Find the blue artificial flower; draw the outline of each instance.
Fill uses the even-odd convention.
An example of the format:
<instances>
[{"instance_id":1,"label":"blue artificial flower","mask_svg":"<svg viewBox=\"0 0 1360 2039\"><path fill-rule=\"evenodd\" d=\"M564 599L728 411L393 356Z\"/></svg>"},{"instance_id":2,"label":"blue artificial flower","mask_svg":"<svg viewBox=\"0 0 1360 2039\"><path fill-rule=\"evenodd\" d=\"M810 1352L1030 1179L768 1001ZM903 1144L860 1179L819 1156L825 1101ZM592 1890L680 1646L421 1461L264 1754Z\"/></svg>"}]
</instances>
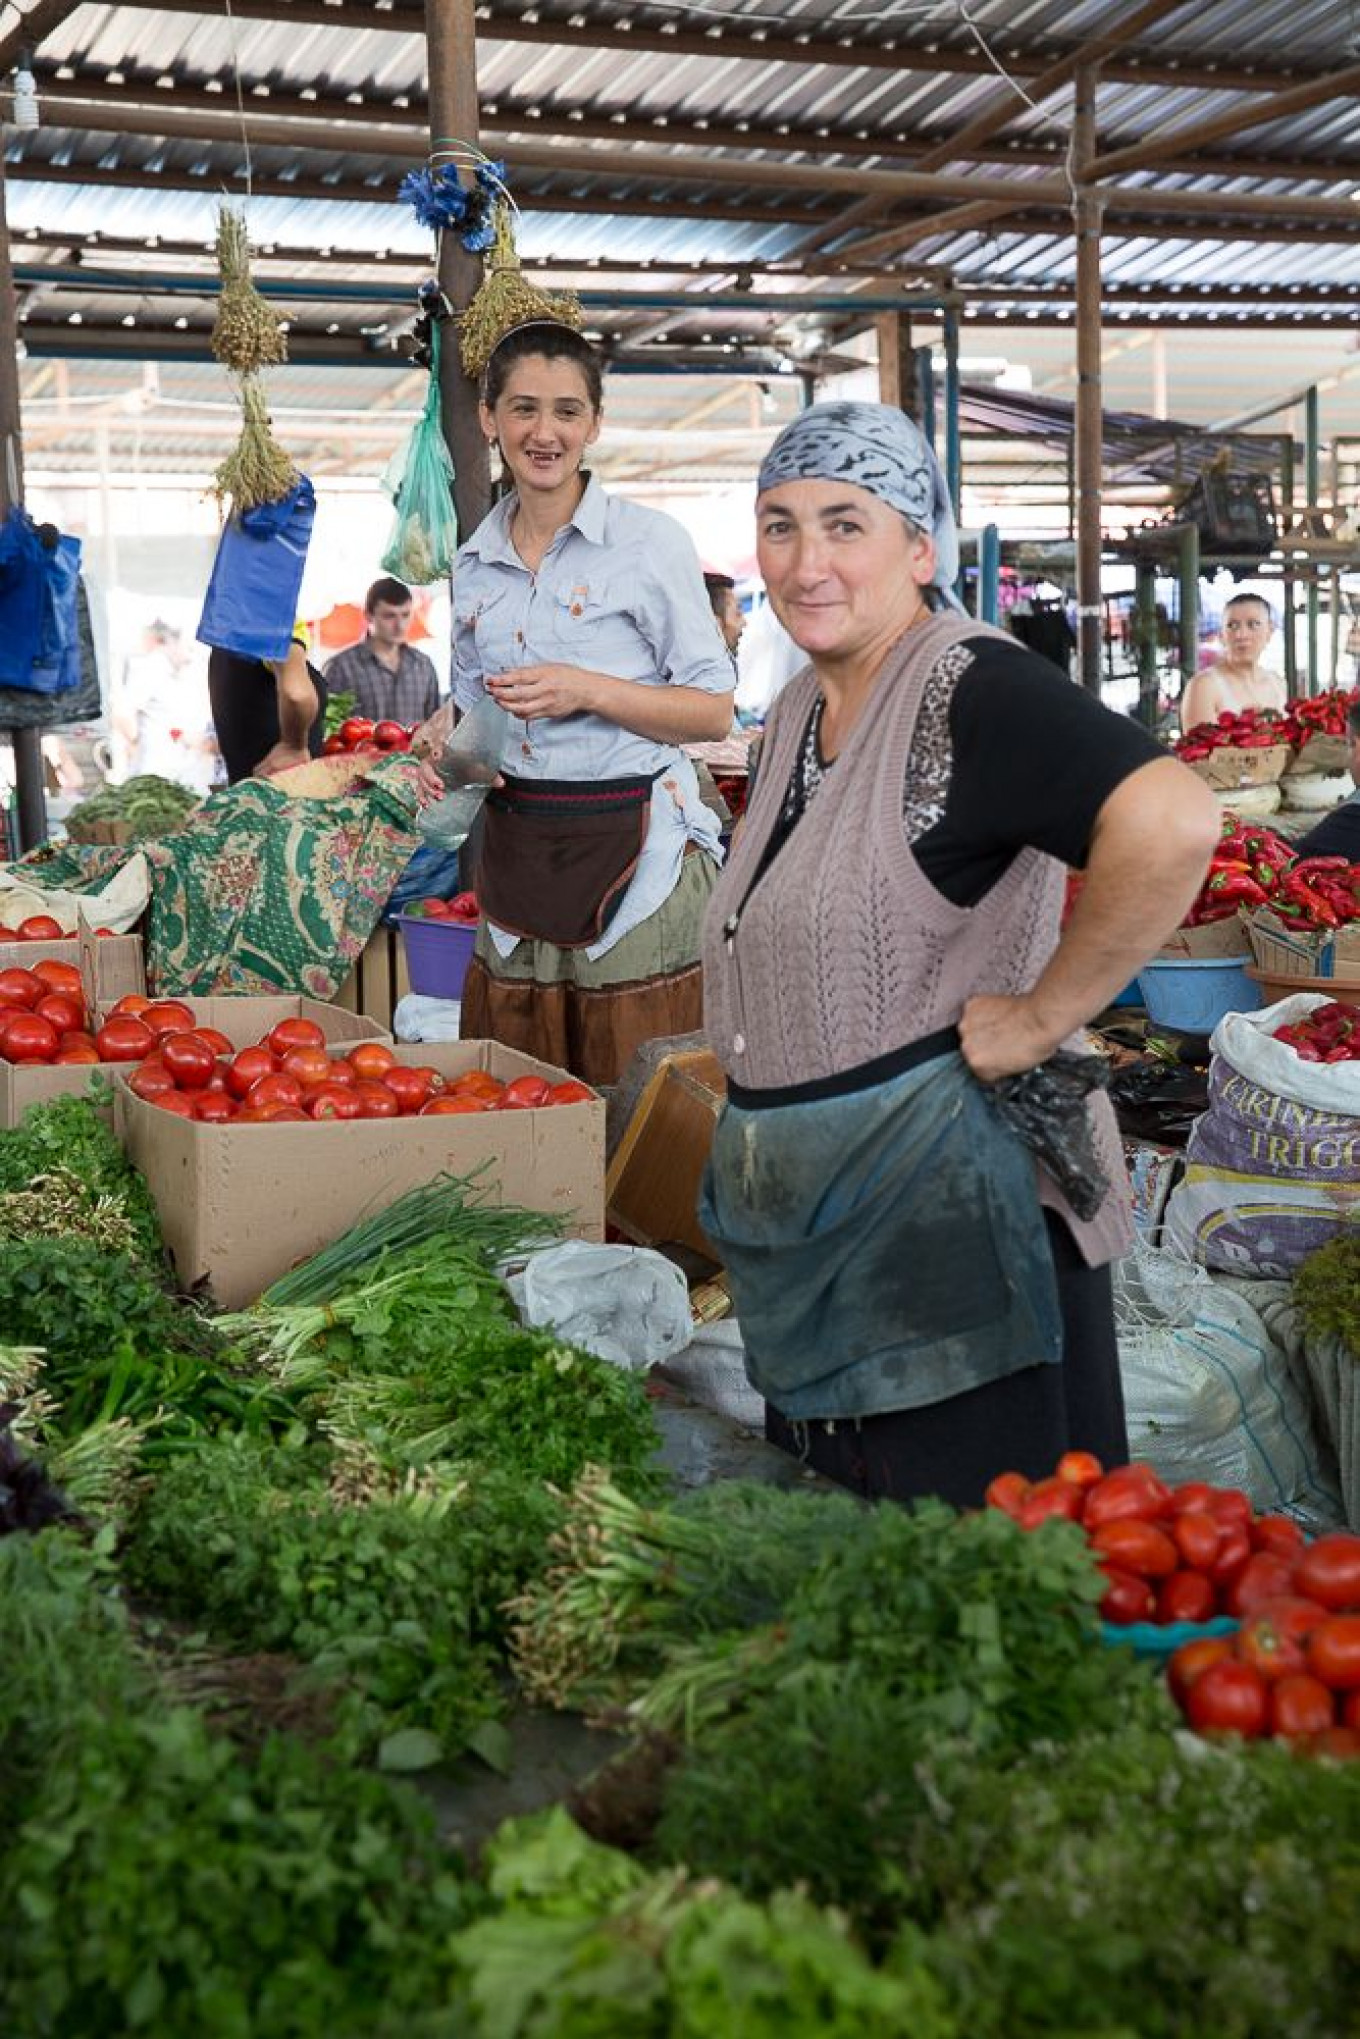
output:
<instances>
[{"instance_id":1,"label":"blue artificial flower","mask_svg":"<svg viewBox=\"0 0 1360 2039\"><path fill-rule=\"evenodd\" d=\"M459 225L467 216L470 195L460 185L456 165L446 164L437 170L424 169L408 173L398 188L398 197L412 208L420 224L433 231Z\"/></svg>"},{"instance_id":2,"label":"blue artificial flower","mask_svg":"<svg viewBox=\"0 0 1360 2039\"><path fill-rule=\"evenodd\" d=\"M497 195L500 187L505 185L507 178L507 163L503 160L488 160L478 165L475 174L477 184L485 191L493 195Z\"/></svg>"},{"instance_id":3,"label":"blue artificial flower","mask_svg":"<svg viewBox=\"0 0 1360 2039\"><path fill-rule=\"evenodd\" d=\"M460 236L462 244L469 253L482 253L492 247L495 237L494 225L490 220L484 219L475 226L464 230Z\"/></svg>"}]
</instances>

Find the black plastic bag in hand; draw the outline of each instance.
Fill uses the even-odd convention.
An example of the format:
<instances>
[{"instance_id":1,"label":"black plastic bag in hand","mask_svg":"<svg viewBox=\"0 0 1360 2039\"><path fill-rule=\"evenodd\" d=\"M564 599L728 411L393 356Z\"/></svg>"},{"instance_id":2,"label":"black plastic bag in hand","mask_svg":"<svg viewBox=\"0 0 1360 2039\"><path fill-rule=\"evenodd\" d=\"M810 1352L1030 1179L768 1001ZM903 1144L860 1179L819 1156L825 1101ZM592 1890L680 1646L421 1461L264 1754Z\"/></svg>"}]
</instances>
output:
<instances>
[{"instance_id":1,"label":"black plastic bag in hand","mask_svg":"<svg viewBox=\"0 0 1360 2039\"><path fill-rule=\"evenodd\" d=\"M80 1518L36 1461L25 1456L14 1439L9 1426L17 1412L13 1405L0 1405L0 1535L20 1531L33 1532L61 1522L77 1523Z\"/></svg>"},{"instance_id":2,"label":"black plastic bag in hand","mask_svg":"<svg viewBox=\"0 0 1360 2039\"><path fill-rule=\"evenodd\" d=\"M1086 1101L1093 1092L1108 1086L1111 1071L1103 1058L1061 1050L1038 1067L1001 1079L985 1088L1001 1120L1021 1139L1048 1171L1080 1220L1095 1217L1110 1187L1096 1152Z\"/></svg>"}]
</instances>

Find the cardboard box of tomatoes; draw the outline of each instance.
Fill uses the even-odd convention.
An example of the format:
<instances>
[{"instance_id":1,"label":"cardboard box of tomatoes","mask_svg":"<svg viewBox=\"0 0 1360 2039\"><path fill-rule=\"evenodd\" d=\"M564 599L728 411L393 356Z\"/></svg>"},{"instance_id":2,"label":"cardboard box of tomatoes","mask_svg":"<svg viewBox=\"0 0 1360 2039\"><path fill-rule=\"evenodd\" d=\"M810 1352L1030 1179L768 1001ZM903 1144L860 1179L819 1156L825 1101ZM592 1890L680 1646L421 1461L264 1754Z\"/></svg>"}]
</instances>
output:
<instances>
[{"instance_id":1,"label":"cardboard box of tomatoes","mask_svg":"<svg viewBox=\"0 0 1360 2039\"><path fill-rule=\"evenodd\" d=\"M350 1078L308 1066L305 1046L302 1062L241 1070L242 1055L220 1062L227 1096L210 1105L199 1088L172 1097L128 1066L118 1081L114 1120L125 1150L149 1183L181 1288L207 1287L224 1308L245 1306L289 1268L335 1239L360 1218L446 1171L462 1176L480 1167L489 1193L500 1201L560 1214L573 1237L603 1238L605 1109L603 1100L564 1072L491 1042L389 1045L374 1040L372 1024L332 1008L320 1009L366 1037L329 1032L325 1047L331 1064L348 1063ZM388 1070L400 1071L403 1096L387 1104L377 1096ZM307 1005L308 1001L209 1000L186 1003L211 1006ZM159 1053L195 1078L187 1054L166 1042ZM238 1046L260 1041L261 1031L223 1026ZM278 1080L294 1072L301 1099L292 1103ZM422 1071L423 1097L405 1079ZM350 1108L362 1089L362 1109Z\"/></svg>"},{"instance_id":2,"label":"cardboard box of tomatoes","mask_svg":"<svg viewBox=\"0 0 1360 2039\"><path fill-rule=\"evenodd\" d=\"M64 1094L81 1094L88 1085L90 1066L100 1060L93 1041L93 1019L101 1005L110 1005L125 995L142 995L145 989L143 946L140 936L97 936L86 930L79 939L27 940L0 944L0 1129L15 1126L30 1106Z\"/></svg>"}]
</instances>

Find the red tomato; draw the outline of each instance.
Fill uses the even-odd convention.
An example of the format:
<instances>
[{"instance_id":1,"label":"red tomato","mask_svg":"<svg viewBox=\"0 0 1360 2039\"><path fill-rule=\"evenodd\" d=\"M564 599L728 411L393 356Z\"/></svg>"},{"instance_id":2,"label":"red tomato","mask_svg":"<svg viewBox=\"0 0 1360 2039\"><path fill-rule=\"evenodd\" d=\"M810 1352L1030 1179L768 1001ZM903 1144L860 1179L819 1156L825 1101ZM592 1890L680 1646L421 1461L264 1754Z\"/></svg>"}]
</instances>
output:
<instances>
[{"instance_id":1,"label":"red tomato","mask_svg":"<svg viewBox=\"0 0 1360 2039\"><path fill-rule=\"evenodd\" d=\"M1293 1562L1269 1551L1257 1551L1250 1555L1243 1566L1229 1583L1225 1599L1225 1609L1229 1613L1244 1617L1251 1614L1265 1601L1286 1596L1291 1592L1295 1568Z\"/></svg>"},{"instance_id":2,"label":"red tomato","mask_svg":"<svg viewBox=\"0 0 1360 2039\"><path fill-rule=\"evenodd\" d=\"M238 1110L235 1103L224 1091L202 1090L194 1097L193 1104L194 1116L200 1123L225 1123L235 1119Z\"/></svg>"},{"instance_id":3,"label":"red tomato","mask_svg":"<svg viewBox=\"0 0 1360 2039\"><path fill-rule=\"evenodd\" d=\"M503 1082L484 1070L471 1070L456 1077L450 1087L456 1093L478 1096L490 1103L495 1103L501 1096L506 1086Z\"/></svg>"},{"instance_id":4,"label":"red tomato","mask_svg":"<svg viewBox=\"0 0 1360 2039\"><path fill-rule=\"evenodd\" d=\"M552 1106L567 1105L583 1102L599 1102L599 1094L584 1084L572 1079L550 1087L547 1103ZM1087 1482L1068 1482L1084 1486ZM1058 1477L1065 1478L1060 1471Z\"/></svg>"},{"instance_id":5,"label":"red tomato","mask_svg":"<svg viewBox=\"0 0 1360 2039\"><path fill-rule=\"evenodd\" d=\"M178 1087L191 1091L200 1091L206 1088L216 1068L216 1058L211 1047L191 1032L165 1033L159 1039L159 1052L164 1065Z\"/></svg>"},{"instance_id":6,"label":"red tomato","mask_svg":"<svg viewBox=\"0 0 1360 2039\"><path fill-rule=\"evenodd\" d=\"M1360 1731L1346 1726L1335 1726L1314 1737L1307 1745L1308 1753L1314 1757L1320 1757L1338 1761L1352 1761L1360 1757Z\"/></svg>"},{"instance_id":7,"label":"red tomato","mask_svg":"<svg viewBox=\"0 0 1360 2039\"><path fill-rule=\"evenodd\" d=\"M149 1102L155 1102L158 1098L176 1087L173 1080L163 1066L153 1066L143 1062L128 1078L129 1087L137 1096Z\"/></svg>"},{"instance_id":8,"label":"red tomato","mask_svg":"<svg viewBox=\"0 0 1360 2039\"><path fill-rule=\"evenodd\" d=\"M1238 1489L1216 1488L1211 1490L1207 1505L1208 1511L1221 1522L1249 1525L1254 1516L1248 1497Z\"/></svg>"},{"instance_id":9,"label":"red tomato","mask_svg":"<svg viewBox=\"0 0 1360 2039\"><path fill-rule=\"evenodd\" d=\"M427 1080L421 1070L396 1063L385 1075L382 1082L396 1096L402 1114L415 1114L428 1099L430 1092Z\"/></svg>"},{"instance_id":10,"label":"red tomato","mask_svg":"<svg viewBox=\"0 0 1360 2039\"><path fill-rule=\"evenodd\" d=\"M280 1073L270 1073L262 1076L251 1085L245 1096L245 1101L253 1108L260 1109L277 1104L292 1107L301 1106L302 1088L294 1077ZM227 1086L231 1088L230 1072Z\"/></svg>"},{"instance_id":11,"label":"red tomato","mask_svg":"<svg viewBox=\"0 0 1360 2039\"><path fill-rule=\"evenodd\" d=\"M395 1063L396 1058L393 1050L384 1044L370 1041L357 1044L348 1054L346 1058L358 1079L372 1081L382 1078Z\"/></svg>"},{"instance_id":12,"label":"red tomato","mask_svg":"<svg viewBox=\"0 0 1360 2039\"><path fill-rule=\"evenodd\" d=\"M405 748L407 740L407 731L403 725L393 720L382 720L377 722L372 731L373 740L383 749Z\"/></svg>"},{"instance_id":13,"label":"red tomato","mask_svg":"<svg viewBox=\"0 0 1360 2039\"><path fill-rule=\"evenodd\" d=\"M305 1108L313 1120L354 1120L362 1115L362 1102L351 1088L330 1084L324 1084L309 1092Z\"/></svg>"},{"instance_id":14,"label":"red tomato","mask_svg":"<svg viewBox=\"0 0 1360 2039\"><path fill-rule=\"evenodd\" d=\"M329 1061L328 1083L333 1086L352 1087L358 1080L356 1072L349 1062L342 1057L331 1057Z\"/></svg>"},{"instance_id":15,"label":"red tomato","mask_svg":"<svg viewBox=\"0 0 1360 2039\"><path fill-rule=\"evenodd\" d=\"M1208 1574L1219 1588L1230 1586L1251 1556L1249 1530L1244 1522L1230 1521L1221 1524L1221 1538L1218 1552Z\"/></svg>"},{"instance_id":16,"label":"red tomato","mask_svg":"<svg viewBox=\"0 0 1360 2039\"><path fill-rule=\"evenodd\" d=\"M1156 1620L1160 1623L1203 1622L1212 1618L1216 1611L1216 1595L1211 1582L1198 1571L1178 1570L1160 1582L1156 1598Z\"/></svg>"},{"instance_id":17,"label":"red tomato","mask_svg":"<svg viewBox=\"0 0 1360 2039\"><path fill-rule=\"evenodd\" d=\"M308 1114L298 1106L281 1102L275 1102L261 1107L264 1119L269 1123L310 1123Z\"/></svg>"},{"instance_id":18,"label":"red tomato","mask_svg":"<svg viewBox=\"0 0 1360 2039\"><path fill-rule=\"evenodd\" d=\"M374 734L375 724L370 718L352 716L342 722L337 733L347 748L372 738Z\"/></svg>"},{"instance_id":19,"label":"red tomato","mask_svg":"<svg viewBox=\"0 0 1360 2039\"><path fill-rule=\"evenodd\" d=\"M322 753L325 757L344 753L348 747L337 732L325 738L322 747Z\"/></svg>"},{"instance_id":20,"label":"red tomato","mask_svg":"<svg viewBox=\"0 0 1360 2039\"><path fill-rule=\"evenodd\" d=\"M178 1001L162 1001L149 1004L139 1016L158 1038L163 1035L186 1032L194 1027L194 1017L189 1007Z\"/></svg>"},{"instance_id":21,"label":"red tomato","mask_svg":"<svg viewBox=\"0 0 1360 2039\"><path fill-rule=\"evenodd\" d=\"M1185 1564L1193 1569L1208 1572L1216 1558L1220 1547L1222 1531L1216 1519L1206 1512L1188 1511L1174 1516L1170 1525L1170 1532Z\"/></svg>"},{"instance_id":22,"label":"red tomato","mask_svg":"<svg viewBox=\"0 0 1360 2039\"><path fill-rule=\"evenodd\" d=\"M251 1046L236 1053L226 1070L226 1086L231 1095L238 1100L244 1100L255 1083L264 1077L276 1073L277 1065L273 1056L268 1049L260 1046Z\"/></svg>"},{"instance_id":23,"label":"red tomato","mask_svg":"<svg viewBox=\"0 0 1360 2039\"><path fill-rule=\"evenodd\" d=\"M526 1075L514 1079L506 1085L497 1101L496 1109L535 1109L547 1104L551 1087L542 1077Z\"/></svg>"},{"instance_id":24,"label":"red tomato","mask_svg":"<svg viewBox=\"0 0 1360 2039\"><path fill-rule=\"evenodd\" d=\"M1019 1508L1029 1490L1030 1483L1027 1477L1017 1471L1007 1470L994 1477L986 1488L984 1499L986 1505L998 1509L1014 1518L1018 1517Z\"/></svg>"},{"instance_id":25,"label":"red tomato","mask_svg":"<svg viewBox=\"0 0 1360 2039\"><path fill-rule=\"evenodd\" d=\"M1184 1711L1187 1692L1197 1679L1210 1665L1230 1659L1233 1654L1232 1640L1227 1636L1196 1638L1180 1645L1172 1654L1168 1664L1168 1681L1172 1695Z\"/></svg>"},{"instance_id":26,"label":"red tomato","mask_svg":"<svg viewBox=\"0 0 1360 2039\"><path fill-rule=\"evenodd\" d=\"M290 1051L304 1048L325 1050L325 1032L316 1022L299 1017L282 1020L270 1031L264 1043L280 1061Z\"/></svg>"},{"instance_id":27,"label":"red tomato","mask_svg":"<svg viewBox=\"0 0 1360 2039\"><path fill-rule=\"evenodd\" d=\"M1053 1476L1040 1481L1031 1486L1020 1504L1016 1519L1023 1529L1032 1529L1048 1519L1080 1521L1085 1489Z\"/></svg>"},{"instance_id":28,"label":"red tomato","mask_svg":"<svg viewBox=\"0 0 1360 2039\"><path fill-rule=\"evenodd\" d=\"M128 993L119 998L114 1005L110 1016L122 1016L127 1015L139 1017L153 1001L141 994Z\"/></svg>"},{"instance_id":29,"label":"red tomato","mask_svg":"<svg viewBox=\"0 0 1360 2039\"><path fill-rule=\"evenodd\" d=\"M1172 1492L1171 1512L1177 1515L1188 1512L1202 1513L1208 1511L1210 1499L1215 1489L1205 1482L1188 1482L1178 1486Z\"/></svg>"},{"instance_id":30,"label":"red tomato","mask_svg":"<svg viewBox=\"0 0 1360 2039\"><path fill-rule=\"evenodd\" d=\"M1172 1539L1152 1523L1133 1520L1119 1520L1101 1525L1091 1532L1091 1544L1099 1557L1123 1570L1144 1578L1167 1578L1179 1569L1179 1554Z\"/></svg>"},{"instance_id":31,"label":"red tomato","mask_svg":"<svg viewBox=\"0 0 1360 2039\"><path fill-rule=\"evenodd\" d=\"M53 959L43 959L32 966L32 975L42 981L48 991L71 997L84 1005L84 986L80 971L76 966Z\"/></svg>"},{"instance_id":32,"label":"red tomato","mask_svg":"<svg viewBox=\"0 0 1360 2039\"><path fill-rule=\"evenodd\" d=\"M1253 1612L1252 1619L1268 1619L1279 1633L1298 1638L1306 1636L1327 1617L1327 1610L1315 1602L1293 1595L1287 1595L1262 1602Z\"/></svg>"},{"instance_id":33,"label":"red tomato","mask_svg":"<svg viewBox=\"0 0 1360 2039\"><path fill-rule=\"evenodd\" d=\"M35 1013L14 1013L8 1020L3 1043L3 1054L10 1063L51 1063L59 1051L60 1043L58 1031L49 1021Z\"/></svg>"},{"instance_id":34,"label":"red tomato","mask_svg":"<svg viewBox=\"0 0 1360 2039\"><path fill-rule=\"evenodd\" d=\"M101 1059L106 1062L138 1061L148 1054L156 1044L156 1038L140 1019L132 1016L112 1016L96 1032L96 1043Z\"/></svg>"},{"instance_id":35,"label":"red tomato","mask_svg":"<svg viewBox=\"0 0 1360 2039\"><path fill-rule=\"evenodd\" d=\"M156 1108L170 1111L176 1115L193 1120L196 1116L195 1104L189 1096L173 1088L156 1097L153 1101Z\"/></svg>"},{"instance_id":36,"label":"red tomato","mask_svg":"<svg viewBox=\"0 0 1360 2039\"><path fill-rule=\"evenodd\" d=\"M1350 1691L1360 1688L1360 1615L1338 1614L1325 1619L1307 1638L1306 1650L1309 1669L1333 1690Z\"/></svg>"},{"instance_id":37,"label":"red tomato","mask_svg":"<svg viewBox=\"0 0 1360 2039\"><path fill-rule=\"evenodd\" d=\"M1360 1535L1339 1531L1323 1535L1306 1548L1295 1570L1295 1585L1300 1594L1336 1612L1360 1611Z\"/></svg>"},{"instance_id":38,"label":"red tomato","mask_svg":"<svg viewBox=\"0 0 1360 2039\"><path fill-rule=\"evenodd\" d=\"M1081 1487L1093 1486L1104 1477L1104 1467L1094 1454L1081 1450L1071 1450L1062 1454L1055 1470L1058 1478ZM567 1085L554 1086L554 1095L567 1087ZM581 1085L579 1089L585 1092L585 1086Z\"/></svg>"},{"instance_id":39,"label":"red tomato","mask_svg":"<svg viewBox=\"0 0 1360 2039\"><path fill-rule=\"evenodd\" d=\"M32 1010L44 993L44 985L34 972L15 966L0 970L0 1005Z\"/></svg>"},{"instance_id":40,"label":"red tomato","mask_svg":"<svg viewBox=\"0 0 1360 2039\"><path fill-rule=\"evenodd\" d=\"M446 1092L431 1099L421 1107L419 1115L453 1115L465 1113L486 1111L494 1108L488 1100L466 1093Z\"/></svg>"},{"instance_id":41,"label":"red tomato","mask_svg":"<svg viewBox=\"0 0 1360 2039\"><path fill-rule=\"evenodd\" d=\"M1093 1529L1121 1520L1156 1520L1169 1511L1170 1492L1151 1469L1141 1465L1132 1464L1112 1471L1089 1489L1084 1519L1088 1528Z\"/></svg>"},{"instance_id":42,"label":"red tomato","mask_svg":"<svg viewBox=\"0 0 1360 2039\"><path fill-rule=\"evenodd\" d=\"M1200 1733L1232 1733L1249 1739L1264 1735L1269 1719L1268 1684L1252 1666L1227 1658L1207 1666L1188 1688L1184 1708L1191 1725Z\"/></svg>"},{"instance_id":43,"label":"red tomato","mask_svg":"<svg viewBox=\"0 0 1360 2039\"><path fill-rule=\"evenodd\" d=\"M360 1116L366 1118L388 1118L400 1115L401 1107L397 1098L385 1081L360 1080L354 1087L352 1094L360 1105Z\"/></svg>"},{"instance_id":44,"label":"red tomato","mask_svg":"<svg viewBox=\"0 0 1360 2039\"><path fill-rule=\"evenodd\" d=\"M49 942L62 939L66 932L58 921L50 915L34 915L20 922L17 932L20 940Z\"/></svg>"},{"instance_id":45,"label":"red tomato","mask_svg":"<svg viewBox=\"0 0 1360 2039\"><path fill-rule=\"evenodd\" d=\"M1271 1734L1291 1740L1320 1734L1335 1724L1335 1703L1332 1693L1317 1678L1304 1674L1291 1674L1280 1679L1271 1689L1269 1700L1269 1725Z\"/></svg>"},{"instance_id":46,"label":"red tomato","mask_svg":"<svg viewBox=\"0 0 1360 2039\"><path fill-rule=\"evenodd\" d=\"M193 1029L198 1038L207 1042L218 1056L232 1057L235 1052L233 1045L227 1035L219 1029L197 1023Z\"/></svg>"},{"instance_id":47,"label":"red tomato","mask_svg":"<svg viewBox=\"0 0 1360 2039\"><path fill-rule=\"evenodd\" d=\"M1242 1624L1236 1639L1236 1653L1242 1661L1250 1663L1269 1682L1306 1671L1307 1663L1303 1642L1280 1628L1265 1615L1256 1612Z\"/></svg>"},{"instance_id":48,"label":"red tomato","mask_svg":"<svg viewBox=\"0 0 1360 2039\"><path fill-rule=\"evenodd\" d=\"M1104 1621L1121 1626L1152 1619L1155 1611L1153 1590L1146 1580L1111 1565L1103 1565L1109 1584L1099 1604L1099 1611Z\"/></svg>"},{"instance_id":49,"label":"red tomato","mask_svg":"<svg viewBox=\"0 0 1360 2039\"><path fill-rule=\"evenodd\" d=\"M1299 1526L1287 1517L1266 1515L1254 1519L1248 1527L1254 1550L1269 1551L1287 1558L1298 1557L1305 1547L1305 1540Z\"/></svg>"},{"instance_id":50,"label":"red tomato","mask_svg":"<svg viewBox=\"0 0 1360 2039\"><path fill-rule=\"evenodd\" d=\"M94 1036L84 1027L65 1030L60 1037L60 1045L63 1049L75 1047L84 1047L95 1048ZM0 1025L2 1025L4 1015L0 1012Z\"/></svg>"},{"instance_id":51,"label":"red tomato","mask_svg":"<svg viewBox=\"0 0 1360 2039\"><path fill-rule=\"evenodd\" d=\"M282 1058L282 1070L296 1079L305 1091L316 1087L328 1081L330 1073L330 1059L323 1048L295 1048L285 1053Z\"/></svg>"},{"instance_id":52,"label":"red tomato","mask_svg":"<svg viewBox=\"0 0 1360 2039\"><path fill-rule=\"evenodd\" d=\"M446 1088L446 1081L443 1075L436 1069L429 1065L416 1065L416 1073L426 1080L427 1090L427 1095L432 1096L438 1094Z\"/></svg>"},{"instance_id":53,"label":"red tomato","mask_svg":"<svg viewBox=\"0 0 1360 2039\"><path fill-rule=\"evenodd\" d=\"M59 1035L83 1029L85 1015L83 1004L63 994L49 993L38 1000L34 1010L56 1028Z\"/></svg>"},{"instance_id":54,"label":"red tomato","mask_svg":"<svg viewBox=\"0 0 1360 2039\"><path fill-rule=\"evenodd\" d=\"M55 1065L98 1065L100 1061L99 1055L92 1042L76 1042L71 1045L61 1045L53 1060Z\"/></svg>"}]
</instances>

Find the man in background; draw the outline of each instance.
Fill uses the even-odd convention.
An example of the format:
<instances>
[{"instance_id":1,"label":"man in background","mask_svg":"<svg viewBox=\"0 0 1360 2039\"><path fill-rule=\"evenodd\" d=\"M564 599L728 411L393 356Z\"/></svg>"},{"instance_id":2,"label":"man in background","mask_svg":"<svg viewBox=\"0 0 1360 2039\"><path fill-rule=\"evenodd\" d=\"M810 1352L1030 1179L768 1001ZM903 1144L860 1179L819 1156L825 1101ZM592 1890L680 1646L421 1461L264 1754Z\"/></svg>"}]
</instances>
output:
<instances>
[{"instance_id":1,"label":"man in background","mask_svg":"<svg viewBox=\"0 0 1360 2039\"><path fill-rule=\"evenodd\" d=\"M705 570L703 578L715 619L729 652L735 661L739 641L745 626L745 620L737 597L735 579L723 573Z\"/></svg>"},{"instance_id":2,"label":"man in background","mask_svg":"<svg viewBox=\"0 0 1360 2039\"><path fill-rule=\"evenodd\" d=\"M407 727L427 721L439 705L438 677L432 661L407 642L413 611L411 591L402 581L388 575L372 583L365 597L366 636L361 641L331 658L324 672L330 694L351 694L356 714L375 720L393 720Z\"/></svg>"},{"instance_id":3,"label":"man in background","mask_svg":"<svg viewBox=\"0 0 1360 2039\"><path fill-rule=\"evenodd\" d=\"M1251 708L1284 710L1288 702L1285 677L1259 663L1273 635L1274 622L1268 603L1259 595L1245 594L1232 597L1224 607L1222 627L1223 649L1215 663L1194 676L1181 699L1180 716L1182 731L1216 720L1223 710L1238 712Z\"/></svg>"}]
</instances>

